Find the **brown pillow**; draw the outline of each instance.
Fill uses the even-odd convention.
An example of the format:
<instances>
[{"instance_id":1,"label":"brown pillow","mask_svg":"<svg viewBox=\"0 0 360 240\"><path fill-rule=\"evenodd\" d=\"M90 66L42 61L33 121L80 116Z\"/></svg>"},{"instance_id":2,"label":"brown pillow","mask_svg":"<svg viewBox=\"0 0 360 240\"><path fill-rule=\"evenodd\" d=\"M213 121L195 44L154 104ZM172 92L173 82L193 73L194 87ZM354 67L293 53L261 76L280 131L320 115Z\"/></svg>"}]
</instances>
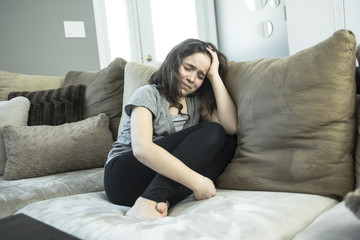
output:
<instances>
[{"instance_id":1,"label":"brown pillow","mask_svg":"<svg viewBox=\"0 0 360 240\"><path fill-rule=\"evenodd\" d=\"M80 121L56 126L40 125L42 126L4 126L3 131L4 143L7 156L7 160L4 172L4 179L8 180L12 180L35 177L70 171L98 167L102 167L107 159L107 155L112 146L112 135L109 129L109 119L107 115L102 113L97 116Z\"/></svg>"},{"instance_id":2,"label":"brown pillow","mask_svg":"<svg viewBox=\"0 0 360 240\"><path fill-rule=\"evenodd\" d=\"M355 37L351 32L344 30L335 32L332 37L310 48L288 57L278 58L268 58L246 62L233 62L229 64L226 84L236 104L238 112L238 144L234 158L218 179L217 183L220 188L251 190L299 192L335 197L342 197L354 187L354 167L353 154L355 123L354 117L356 90L354 75L355 67Z\"/></svg>"},{"instance_id":3,"label":"brown pillow","mask_svg":"<svg viewBox=\"0 0 360 240\"><path fill-rule=\"evenodd\" d=\"M29 113L28 124L29 126L38 125L60 125L65 123L69 123L78 121L83 120L83 107L85 87L84 85L78 85L76 86L70 86L56 89L39 91L29 92L12 92L8 95L9 100L16 97L21 96L25 97L29 99L31 103Z\"/></svg>"},{"instance_id":4,"label":"brown pillow","mask_svg":"<svg viewBox=\"0 0 360 240\"><path fill-rule=\"evenodd\" d=\"M113 140L117 139L118 126L119 124L122 111L122 103L124 84L124 68L127 62L123 58L118 58L109 64L109 66L99 71L94 72L74 71L70 71L65 78L64 86L77 85L82 84L86 86L84 105L84 118L98 115L100 113L106 113L110 118L110 126L113 136Z\"/></svg>"}]
</instances>

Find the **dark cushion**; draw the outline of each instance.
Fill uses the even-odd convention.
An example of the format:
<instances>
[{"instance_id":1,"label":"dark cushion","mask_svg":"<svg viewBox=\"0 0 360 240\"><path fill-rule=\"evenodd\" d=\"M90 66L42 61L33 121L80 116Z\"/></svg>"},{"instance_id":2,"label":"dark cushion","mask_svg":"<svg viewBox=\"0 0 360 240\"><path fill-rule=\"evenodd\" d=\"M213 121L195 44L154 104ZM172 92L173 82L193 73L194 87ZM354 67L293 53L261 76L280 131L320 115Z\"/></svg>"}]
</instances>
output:
<instances>
[{"instance_id":1,"label":"dark cushion","mask_svg":"<svg viewBox=\"0 0 360 240\"><path fill-rule=\"evenodd\" d=\"M83 120L83 110L85 86L83 85L78 85L76 86L72 86L61 88L56 89L39 91L27 92L11 92L8 97L9 100L16 97L21 96L25 97L29 99L31 104L30 107L28 121L28 126L39 125L57 125L74 122L78 121Z\"/></svg>"}]
</instances>

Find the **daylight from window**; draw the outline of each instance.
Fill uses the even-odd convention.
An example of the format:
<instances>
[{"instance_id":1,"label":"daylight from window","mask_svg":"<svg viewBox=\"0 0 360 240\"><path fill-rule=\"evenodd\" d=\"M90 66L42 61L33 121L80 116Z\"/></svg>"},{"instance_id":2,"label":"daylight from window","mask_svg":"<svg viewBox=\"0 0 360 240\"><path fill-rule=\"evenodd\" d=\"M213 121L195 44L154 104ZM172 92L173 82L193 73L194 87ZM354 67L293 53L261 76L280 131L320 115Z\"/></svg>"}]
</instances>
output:
<instances>
[{"instance_id":1,"label":"daylight from window","mask_svg":"<svg viewBox=\"0 0 360 240\"><path fill-rule=\"evenodd\" d=\"M195 0L151 0L151 8L154 37L156 57L157 61L163 61L173 46L188 38L199 38L197 25L196 12Z\"/></svg>"},{"instance_id":2,"label":"daylight from window","mask_svg":"<svg viewBox=\"0 0 360 240\"><path fill-rule=\"evenodd\" d=\"M142 14L138 9L134 10L138 13L138 18L144 18L144 16L152 16L144 21L137 21L148 26L139 26L144 29L153 29L154 46L151 46L154 50L157 63L163 61L173 46L188 38L199 38L197 21L195 0L144 0L136 2L143 5L145 1L149 1L149 8L144 11L150 11L146 14ZM110 55L112 60L117 57L121 57L129 61L136 61L137 56L131 56L136 49L141 49L145 52L149 49L145 49L144 45L149 46L146 41L152 36L140 36L140 42L141 46L134 46L131 44L138 44L130 41L130 31L139 31L134 24L129 29L129 24L127 0L104 0L106 16L108 37L109 41Z\"/></svg>"},{"instance_id":3,"label":"daylight from window","mask_svg":"<svg viewBox=\"0 0 360 240\"><path fill-rule=\"evenodd\" d=\"M110 55L112 60L118 57L121 57L128 61L134 60L131 55L131 51L128 20L126 0L104 0L105 6L107 26L108 36L109 41Z\"/></svg>"}]
</instances>

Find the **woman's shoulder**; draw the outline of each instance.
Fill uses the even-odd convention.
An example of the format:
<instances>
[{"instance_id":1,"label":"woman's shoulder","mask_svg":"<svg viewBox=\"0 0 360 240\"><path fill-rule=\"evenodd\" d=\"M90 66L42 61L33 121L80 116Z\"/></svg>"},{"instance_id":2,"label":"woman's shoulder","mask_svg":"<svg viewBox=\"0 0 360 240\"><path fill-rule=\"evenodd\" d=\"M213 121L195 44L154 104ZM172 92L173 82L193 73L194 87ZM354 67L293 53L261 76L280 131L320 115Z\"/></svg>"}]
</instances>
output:
<instances>
[{"instance_id":1,"label":"woman's shoulder","mask_svg":"<svg viewBox=\"0 0 360 240\"><path fill-rule=\"evenodd\" d=\"M140 101L138 100L149 102L158 102L162 98L158 90L155 85L151 84L146 84L146 85L139 87L133 94L129 102Z\"/></svg>"},{"instance_id":2,"label":"woman's shoulder","mask_svg":"<svg viewBox=\"0 0 360 240\"><path fill-rule=\"evenodd\" d=\"M161 97L158 91L155 86L147 84L145 85L140 87L136 89L136 90L125 106L125 111L129 117L131 114L131 107L134 106L140 106L145 107L150 110L154 114L158 113L157 112L157 107L159 106L159 102L161 102Z\"/></svg>"},{"instance_id":3,"label":"woman's shoulder","mask_svg":"<svg viewBox=\"0 0 360 240\"><path fill-rule=\"evenodd\" d=\"M144 85L140 87L135 91L137 92L146 93L159 95L159 91L158 90L154 84L148 84Z\"/></svg>"}]
</instances>

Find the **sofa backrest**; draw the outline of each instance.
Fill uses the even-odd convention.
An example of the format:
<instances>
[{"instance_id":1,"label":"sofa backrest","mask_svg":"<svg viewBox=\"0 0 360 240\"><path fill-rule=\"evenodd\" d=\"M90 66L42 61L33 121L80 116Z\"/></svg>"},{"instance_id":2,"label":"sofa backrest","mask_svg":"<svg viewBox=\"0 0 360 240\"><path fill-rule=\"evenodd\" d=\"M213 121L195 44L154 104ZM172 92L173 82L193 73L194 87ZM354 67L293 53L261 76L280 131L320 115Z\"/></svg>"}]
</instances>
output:
<instances>
[{"instance_id":1,"label":"sofa backrest","mask_svg":"<svg viewBox=\"0 0 360 240\"><path fill-rule=\"evenodd\" d=\"M8 95L10 92L25 91L34 91L54 89L62 87L64 83L64 77L58 76L31 75L7 72L7 71L0 70L0 101L4 101L8 100Z\"/></svg>"}]
</instances>

